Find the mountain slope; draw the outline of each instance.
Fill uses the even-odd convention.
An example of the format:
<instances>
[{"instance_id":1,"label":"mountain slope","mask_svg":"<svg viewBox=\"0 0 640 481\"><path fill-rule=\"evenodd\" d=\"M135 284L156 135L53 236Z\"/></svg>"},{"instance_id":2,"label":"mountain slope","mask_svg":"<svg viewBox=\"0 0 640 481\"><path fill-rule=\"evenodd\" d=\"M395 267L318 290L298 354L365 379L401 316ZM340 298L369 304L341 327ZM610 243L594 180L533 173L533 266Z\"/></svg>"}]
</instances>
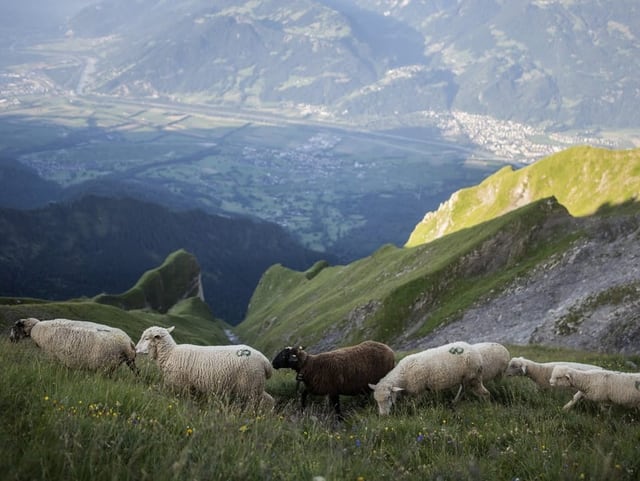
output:
<instances>
[{"instance_id":1,"label":"mountain slope","mask_svg":"<svg viewBox=\"0 0 640 481\"><path fill-rule=\"evenodd\" d=\"M201 271L196 258L182 249L169 255L160 267L146 271L135 285L125 292L119 295L101 294L93 298L96 302L113 305L126 310L139 309L151 309L161 313L165 313L182 300L195 297L204 303L203 288L201 281Z\"/></svg>"},{"instance_id":2,"label":"mountain slope","mask_svg":"<svg viewBox=\"0 0 640 481\"><path fill-rule=\"evenodd\" d=\"M573 2L514 0L509 2L456 0L434 2L382 0L321 1L303 0L244 2L192 0L175 4L145 0L133 3L117 0L90 5L70 21L70 30L78 37L101 37L104 47L89 89L100 92L213 102L250 107L274 107L354 119L360 124L401 119L400 125L427 122L423 114L418 121L414 114L426 111L461 111L558 129L575 128L619 128L640 126L636 92L640 69L640 9L634 0Z\"/></svg>"},{"instance_id":3,"label":"mountain slope","mask_svg":"<svg viewBox=\"0 0 640 481\"><path fill-rule=\"evenodd\" d=\"M252 298L245 320L236 327L241 339L272 349L281 343L331 346L367 338L373 338L392 343L407 335L407 329L412 329L414 336L424 334L469 305L475 296L484 295L503 282L504 270L513 270L512 277L544 252L543 244L553 236L559 242L566 242L565 237L574 233L566 228L573 220L555 200L544 200L471 229L410 249L385 246L371 256L345 266L326 267L313 277L278 266L271 267L262 278Z\"/></svg>"},{"instance_id":4,"label":"mountain slope","mask_svg":"<svg viewBox=\"0 0 640 481\"><path fill-rule=\"evenodd\" d=\"M633 201L639 192L633 184L598 182L598 190L591 182L594 177L613 179L620 165L606 161L607 156L625 158L626 153L588 151L602 161L583 165L575 152L567 152L564 166L567 172L583 171L584 175L575 175L569 188L585 192L584 201L574 204L583 208L583 214L609 202L623 205L610 205L589 216L575 217L554 197L535 199L523 206L504 208L513 188L513 182L495 183L492 196L485 196L483 218L425 243L405 248L383 247L371 256L348 265L318 268L306 273L275 266L266 272L253 295L246 318L236 329L240 337L267 350L274 350L283 344L304 344L319 350L371 338L385 341L397 348L411 349L456 339L501 341L511 343L541 342L585 348L637 352L640 329L634 316L640 284L640 265L636 262L640 251L640 205ZM555 173L562 178L562 170L540 168L527 174L528 185L550 184ZM462 219L477 205L472 202L456 204ZM594 347L593 333L603 343Z\"/></svg>"},{"instance_id":5,"label":"mountain slope","mask_svg":"<svg viewBox=\"0 0 640 481\"><path fill-rule=\"evenodd\" d=\"M640 149L621 151L611 151L586 147L576 147L541 160L532 165L515 171L510 167L505 167L487 178L479 185L458 191L435 212L428 212L411 234L405 246L410 247L425 243L445 235L480 223L542 198L553 196L575 216L590 215L607 206L613 206L640 199Z\"/></svg>"},{"instance_id":6,"label":"mountain slope","mask_svg":"<svg viewBox=\"0 0 640 481\"><path fill-rule=\"evenodd\" d=\"M198 344L229 344L225 331L229 326L222 321L213 317L209 308L198 295L199 288L194 293L191 285L185 288L185 279L188 285L192 273L199 274L197 263L192 255L184 251L178 251L169 255L162 265L145 273L131 289L121 295L101 295L91 300L87 299L56 301L22 298L0 297L0 329L7 332L12 323L21 318L34 317L41 319L63 318L92 321L123 329L135 342L146 328L155 325L176 327L175 335L179 342ZM173 275L165 275L161 283L153 281L165 273ZM193 271L194 261L197 273Z\"/></svg>"},{"instance_id":7,"label":"mountain slope","mask_svg":"<svg viewBox=\"0 0 640 481\"><path fill-rule=\"evenodd\" d=\"M111 199L89 196L66 204L52 204L45 208L28 211L0 209L0 230L4 233L0 240L0 293L4 296L36 297L57 300L83 296L94 296L103 292L117 293L125 291L135 283L142 272L157 266L172 252L184 248L196 257L201 267L204 297L217 317L234 323L242 318L249 298L262 273L272 264L281 262L294 268L305 268L319 259L318 254L301 247L278 225L252 220L208 215L200 211L174 212L156 205L128 199Z\"/></svg>"}]
</instances>

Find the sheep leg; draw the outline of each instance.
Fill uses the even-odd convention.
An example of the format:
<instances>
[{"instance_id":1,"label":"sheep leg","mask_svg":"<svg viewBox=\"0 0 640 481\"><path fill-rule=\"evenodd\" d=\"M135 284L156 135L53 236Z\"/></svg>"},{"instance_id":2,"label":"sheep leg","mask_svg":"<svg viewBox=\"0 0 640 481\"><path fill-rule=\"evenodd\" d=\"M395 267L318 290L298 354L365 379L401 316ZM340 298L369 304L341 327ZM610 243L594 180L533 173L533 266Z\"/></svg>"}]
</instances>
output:
<instances>
[{"instance_id":1,"label":"sheep leg","mask_svg":"<svg viewBox=\"0 0 640 481\"><path fill-rule=\"evenodd\" d=\"M339 396L338 394L331 394L329 397L331 405L334 407L335 412L339 419L342 419L342 415L340 407Z\"/></svg>"},{"instance_id":2,"label":"sheep leg","mask_svg":"<svg viewBox=\"0 0 640 481\"><path fill-rule=\"evenodd\" d=\"M301 410L305 410L308 392L306 388L302 390L301 397Z\"/></svg>"},{"instance_id":3,"label":"sheep leg","mask_svg":"<svg viewBox=\"0 0 640 481\"><path fill-rule=\"evenodd\" d=\"M567 410L573 407L578 401L584 397L584 393L582 391L578 391L573 397L572 400L563 406L563 410Z\"/></svg>"},{"instance_id":4,"label":"sheep leg","mask_svg":"<svg viewBox=\"0 0 640 481\"><path fill-rule=\"evenodd\" d=\"M455 397L452 402L452 404L456 404L462 395L463 391L463 384L460 384L458 391Z\"/></svg>"}]
</instances>

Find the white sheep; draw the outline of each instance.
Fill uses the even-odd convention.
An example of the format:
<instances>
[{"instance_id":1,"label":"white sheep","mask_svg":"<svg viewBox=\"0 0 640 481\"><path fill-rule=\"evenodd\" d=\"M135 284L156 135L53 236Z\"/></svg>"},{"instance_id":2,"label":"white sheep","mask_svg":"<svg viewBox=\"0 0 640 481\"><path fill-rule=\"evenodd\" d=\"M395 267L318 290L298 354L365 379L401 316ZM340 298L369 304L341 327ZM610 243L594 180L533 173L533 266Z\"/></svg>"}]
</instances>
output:
<instances>
[{"instance_id":1,"label":"white sheep","mask_svg":"<svg viewBox=\"0 0 640 481\"><path fill-rule=\"evenodd\" d=\"M10 341L16 342L23 338L29 337L47 354L68 367L92 370L103 370L108 373L112 373L119 366L123 363L127 364L133 372L138 373L135 363L136 353L132 339L122 330L105 325L91 322L65 319L55 319L41 321L35 318L25 318L15 322L10 334Z\"/></svg>"},{"instance_id":2,"label":"white sheep","mask_svg":"<svg viewBox=\"0 0 640 481\"><path fill-rule=\"evenodd\" d=\"M509 363L511 356L507 348L501 344L494 342L484 342L472 344L473 348L481 354L483 363L482 379L483 383L495 379L501 378L505 372Z\"/></svg>"},{"instance_id":3,"label":"white sheep","mask_svg":"<svg viewBox=\"0 0 640 481\"><path fill-rule=\"evenodd\" d=\"M270 361L260 352L246 345L202 346L187 344L177 344L170 334L175 327L166 328L154 326L144 330L136 347L136 352L140 354L149 354L157 363L162 373L165 384L171 388L178 390L185 390L205 394L215 394L257 404L263 403L270 407L274 405L274 400L265 390L266 380L272 376L272 367Z\"/></svg>"},{"instance_id":4,"label":"white sheep","mask_svg":"<svg viewBox=\"0 0 640 481\"><path fill-rule=\"evenodd\" d=\"M510 361L505 374L507 376L525 376L529 378L538 385L541 389L550 389L549 381L553 368L559 365L567 366L579 370L586 370L603 369L596 365L572 362L558 361L541 363L527 359L523 357L513 357Z\"/></svg>"},{"instance_id":5,"label":"white sheep","mask_svg":"<svg viewBox=\"0 0 640 481\"><path fill-rule=\"evenodd\" d=\"M601 369L597 370L578 370L565 366L556 366L553 370L549 381L552 386L563 386L578 389L571 401L564 405L563 409L568 410L576 404L582 398L601 403L611 403L633 408L640 407L640 373L630 373L613 371Z\"/></svg>"},{"instance_id":6,"label":"white sheep","mask_svg":"<svg viewBox=\"0 0 640 481\"><path fill-rule=\"evenodd\" d=\"M457 402L464 388L469 387L475 395L486 398L489 394L482 382L482 357L470 344L463 342L455 342L406 356L397 363L396 367L392 370L375 385L368 385L373 391L381 415L388 415L395 401L398 392L405 391L410 394L415 395L427 390L438 391L459 387L458 392L453 402Z\"/></svg>"}]
</instances>

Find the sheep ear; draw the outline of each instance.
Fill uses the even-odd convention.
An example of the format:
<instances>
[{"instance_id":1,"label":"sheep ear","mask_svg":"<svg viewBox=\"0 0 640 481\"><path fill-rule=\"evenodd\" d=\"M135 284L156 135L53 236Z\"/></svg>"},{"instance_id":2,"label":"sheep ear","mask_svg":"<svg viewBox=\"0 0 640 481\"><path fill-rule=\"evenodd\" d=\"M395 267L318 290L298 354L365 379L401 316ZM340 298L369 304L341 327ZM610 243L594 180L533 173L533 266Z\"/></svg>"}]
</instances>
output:
<instances>
[{"instance_id":1,"label":"sheep ear","mask_svg":"<svg viewBox=\"0 0 640 481\"><path fill-rule=\"evenodd\" d=\"M175 326L170 326L172 327L167 328L167 330L170 334L175 328Z\"/></svg>"},{"instance_id":2,"label":"sheep ear","mask_svg":"<svg viewBox=\"0 0 640 481\"><path fill-rule=\"evenodd\" d=\"M525 365L524 364L521 368L523 375L526 375L527 371L527 366Z\"/></svg>"},{"instance_id":3,"label":"sheep ear","mask_svg":"<svg viewBox=\"0 0 640 481\"><path fill-rule=\"evenodd\" d=\"M394 387L391 388L392 393L393 392L397 392L404 391L404 388L394 386Z\"/></svg>"},{"instance_id":4,"label":"sheep ear","mask_svg":"<svg viewBox=\"0 0 640 481\"><path fill-rule=\"evenodd\" d=\"M369 383L368 386L371 390L375 390L377 386L377 385Z\"/></svg>"}]
</instances>

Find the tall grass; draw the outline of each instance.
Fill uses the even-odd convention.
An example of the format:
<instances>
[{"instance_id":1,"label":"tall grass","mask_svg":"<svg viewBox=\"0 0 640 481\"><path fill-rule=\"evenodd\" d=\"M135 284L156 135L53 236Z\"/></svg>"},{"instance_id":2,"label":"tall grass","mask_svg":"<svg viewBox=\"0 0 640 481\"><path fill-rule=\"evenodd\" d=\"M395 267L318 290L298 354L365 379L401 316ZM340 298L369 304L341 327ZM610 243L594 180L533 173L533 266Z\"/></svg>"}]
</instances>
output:
<instances>
[{"instance_id":1,"label":"tall grass","mask_svg":"<svg viewBox=\"0 0 640 481\"><path fill-rule=\"evenodd\" d=\"M586 402L567 414L560 409L570 395L554 391L542 393L526 378L512 378L488 383L493 401L484 403L469 396L453 409L448 403L454 395L447 393L402 399L389 417L380 417L371 398L343 398L345 422L336 421L325 401L315 397L303 414L299 410L292 371L277 371L267 387L277 401L274 411L245 410L221 400L180 396L164 390L156 365L140 358L141 375L137 377L123 367L111 377L65 368L48 360L29 340L13 345L2 339L0 343L0 450L0 474L6 480L62 479L69 480L312 480L318 477L331 480L426 479L457 480L581 480L636 480L640 474L640 417L637 411L614 408L606 411ZM626 358L571 352L571 358L624 369ZM563 352L530 348L513 354L556 356Z\"/></svg>"}]
</instances>

